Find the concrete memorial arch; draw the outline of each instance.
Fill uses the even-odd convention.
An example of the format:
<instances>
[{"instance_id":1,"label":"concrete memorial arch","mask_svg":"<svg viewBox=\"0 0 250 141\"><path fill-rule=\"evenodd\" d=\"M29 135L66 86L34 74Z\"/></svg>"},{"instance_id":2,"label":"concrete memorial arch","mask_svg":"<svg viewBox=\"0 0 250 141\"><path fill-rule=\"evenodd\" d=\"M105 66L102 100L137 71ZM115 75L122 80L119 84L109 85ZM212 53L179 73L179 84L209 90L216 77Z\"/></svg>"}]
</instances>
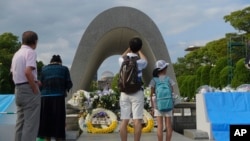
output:
<instances>
[{"instance_id":1,"label":"concrete memorial arch","mask_svg":"<svg viewBox=\"0 0 250 141\"><path fill-rule=\"evenodd\" d=\"M120 55L127 49L130 38L136 36L140 37L143 41L143 48L142 50L148 60L148 64L147 68L143 72L143 78L147 86L152 76L152 72L154 68L155 61L159 59L164 59L170 63L168 70L168 75L176 82L176 78L169 54L167 48L159 30L153 21L146 15L142 12L136 9L129 7L114 7L103 12L98 15L90 24L87 28L82 37L75 55L71 68L70 72L72 79L73 83L73 87L72 92L73 93L80 89L88 90L89 86L99 67L105 59L113 55ZM176 83L175 88L175 93L179 94L179 89ZM118 65L118 60L114 60L114 65Z\"/></svg>"}]
</instances>

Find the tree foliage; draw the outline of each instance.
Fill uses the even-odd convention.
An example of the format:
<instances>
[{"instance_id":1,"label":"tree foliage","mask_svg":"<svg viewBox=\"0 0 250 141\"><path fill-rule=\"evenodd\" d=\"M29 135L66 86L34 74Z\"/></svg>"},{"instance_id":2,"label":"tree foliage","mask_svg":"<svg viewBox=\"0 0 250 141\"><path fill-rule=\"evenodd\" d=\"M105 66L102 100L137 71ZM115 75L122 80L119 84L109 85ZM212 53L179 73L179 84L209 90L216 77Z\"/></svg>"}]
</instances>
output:
<instances>
[{"instance_id":1,"label":"tree foliage","mask_svg":"<svg viewBox=\"0 0 250 141\"><path fill-rule=\"evenodd\" d=\"M111 84L111 88L117 93L119 93L119 90L117 86L118 86L118 84L119 74L117 73L114 77Z\"/></svg>"},{"instance_id":2,"label":"tree foliage","mask_svg":"<svg viewBox=\"0 0 250 141\"><path fill-rule=\"evenodd\" d=\"M250 83L250 72L245 68L244 63L245 58L250 56L248 56L250 49L250 41L247 39L250 39L250 7L246 7L245 9L236 11L233 12L229 15L224 16L225 22L229 22L234 28L239 30L247 32L243 34L231 33L225 33L225 37L217 40L210 41L204 46L196 50L190 52L183 57L178 59L174 66L181 95L182 96L191 98L195 96L195 91L193 91L203 85L209 85L216 88L222 88L228 85L235 87L245 83ZM232 80L230 79L232 74ZM248 42L248 44L245 43Z\"/></svg>"},{"instance_id":3,"label":"tree foliage","mask_svg":"<svg viewBox=\"0 0 250 141\"><path fill-rule=\"evenodd\" d=\"M244 8L244 9L232 12L228 15L224 16L225 23L226 22L230 22L231 25L237 30L244 31L248 33L250 33L250 22L249 24L250 18L250 7L248 7Z\"/></svg>"},{"instance_id":4,"label":"tree foliage","mask_svg":"<svg viewBox=\"0 0 250 141\"><path fill-rule=\"evenodd\" d=\"M91 81L91 83L89 91L94 91L98 90L98 85L97 81Z\"/></svg>"},{"instance_id":5,"label":"tree foliage","mask_svg":"<svg viewBox=\"0 0 250 141\"><path fill-rule=\"evenodd\" d=\"M206 48L207 51L203 53L206 53L209 61L213 64L215 64L215 63L219 58L224 57L227 55L227 44L228 40L224 38L216 40L215 40L207 43L204 48Z\"/></svg>"},{"instance_id":6,"label":"tree foliage","mask_svg":"<svg viewBox=\"0 0 250 141\"><path fill-rule=\"evenodd\" d=\"M219 78L220 78L220 72L223 68L227 66L227 57L223 57L219 59L218 60L215 65L214 67L214 71L213 69L214 73L213 76L210 76L214 78L211 80L215 81L211 83L214 85L211 85L217 88L222 88Z\"/></svg>"},{"instance_id":7,"label":"tree foliage","mask_svg":"<svg viewBox=\"0 0 250 141\"><path fill-rule=\"evenodd\" d=\"M200 66L196 71L196 79L194 83L195 87L196 88L200 86L201 85L202 73L202 67L204 66Z\"/></svg>"},{"instance_id":8,"label":"tree foliage","mask_svg":"<svg viewBox=\"0 0 250 141\"><path fill-rule=\"evenodd\" d=\"M245 58L243 58L239 60L236 64L236 66L234 70L234 77L233 77L231 85L235 88L242 84L250 84L250 70L246 69L245 64L244 65Z\"/></svg>"},{"instance_id":9,"label":"tree foliage","mask_svg":"<svg viewBox=\"0 0 250 141\"><path fill-rule=\"evenodd\" d=\"M225 38L220 39L209 42L204 46L185 55L185 57L178 59L177 63L174 64L174 68L178 75L176 75L179 88L181 95L182 96L191 98L195 96L196 91L200 86L205 85L209 85L216 88L222 88L228 85L235 87L241 84L246 83L250 83L245 80L250 80L248 71L241 72L240 74L237 74L236 69L238 66L238 61L246 57L246 52L245 45L237 46L232 45L231 52L229 52L230 42L229 37L235 36L240 37L248 37L248 34L241 35L233 34L226 34ZM229 73L231 70L233 73L233 79L232 82L229 78ZM244 66L244 62L242 60L242 67L238 70L247 70ZM244 81L242 80L244 77Z\"/></svg>"},{"instance_id":10,"label":"tree foliage","mask_svg":"<svg viewBox=\"0 0 250 141\"><path fill-rule=\"evenodd\" d=\"M0 94L6 93L5 94L14 92L14 85L12 80L12 76L10 72L11 60L14 54L19 48L21 43L19 42L18 41L18 36L16 36L11 33L2 33L4 34L0 35Z\"/></svg>"},{"instance_id":11,"label":"tree foliage","mask_svg":"<svg viewBox=\"0 0 250 141\"><path fill-rule=\"evenodd\" d=\"M175 69L175 72L176 76L179 76L187 74L187 69L185 61L185 59L183 56L182 58L178 58L178 63L174 63L173 65Z\"/></svg>"},{"instance_id":12,"label":"tree foliage","mask_svg":"<svg viewBox=\"0 0 250 141\"><path fill-rule=\"evenodd\" d=\"M229 79L228 81L229 78L228 77L228 72L231 71L229 70L234 68L231 66L226 66L220 71L219 75L219 79L216 81L219 81L220 87L222 88L227 86L231 84L228 84Z\"/></svg>"},{"instance_id":13,"label":"tree foliage","mask_svg":"<svg viewBox=\"0 0 250 141\"><path fill-rule=\"evenodd\" d=\"M199 86L205 85L209 85L210 81L210 71L212 67L209 65L205 65L207 66L202 66L201 72L201 76L200 85L196 86L197 89Z\"/></svg>"}]
</instances>

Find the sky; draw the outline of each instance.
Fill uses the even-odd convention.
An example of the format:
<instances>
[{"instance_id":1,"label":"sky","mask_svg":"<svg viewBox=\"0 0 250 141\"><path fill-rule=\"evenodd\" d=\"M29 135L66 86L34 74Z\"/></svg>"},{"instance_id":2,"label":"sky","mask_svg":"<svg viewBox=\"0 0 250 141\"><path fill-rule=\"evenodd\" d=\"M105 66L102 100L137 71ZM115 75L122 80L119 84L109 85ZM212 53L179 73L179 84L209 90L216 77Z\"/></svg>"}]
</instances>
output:
<instances>
[{"instance_id":1,"label":"sky","mask_svg":"<svg viewBox=\"0 0 250 141\"><path fill-rule=\"evenodd\" d=\"M188 53L183 50L189 46L202 46L211 41L225 37L225 33L238 32L230 24L225 22L223 18L225 15L229 15L232 11L240 10L246 7L250 6L249 0L171 0L87 0L43 0L39 1L33 0L2 0L0 3L0 35L6 32L10 32L19 37L19 41L21 41L21 36L24 31L29 30L35 31L39 37L38 45L36 51L38 56L36 60L42 61L45 65L49 63L52 55L57 54L61 55L64 64L70 68L80 41L85 31L94 18L104 11L117 6L126 6L136 8L150 17L159 29L167 47L172 63L176 62L178 58L183 57ZM117 56L112 56L103 61L102 65L98 68L98 79L100 78L102 73L106 71L117 73L119 69L117 57ZM112 62L117 59L117 66Z\"/></svg>"}]
</instances>

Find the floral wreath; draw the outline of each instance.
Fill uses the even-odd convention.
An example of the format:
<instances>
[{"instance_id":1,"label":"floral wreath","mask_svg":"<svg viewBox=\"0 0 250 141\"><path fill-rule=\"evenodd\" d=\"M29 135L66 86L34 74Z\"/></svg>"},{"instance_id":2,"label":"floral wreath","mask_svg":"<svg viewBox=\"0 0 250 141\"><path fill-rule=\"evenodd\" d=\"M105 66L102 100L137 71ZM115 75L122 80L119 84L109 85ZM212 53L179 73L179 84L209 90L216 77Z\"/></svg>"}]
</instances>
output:
<instances>
[{"instance_id":1,"label":"floral wreath","mask_svg":"<svg viewBox=\"0 0 250 141\"><path fill-rule=\"evenodd\" d=\"M118 123L117 121L117 117L112 111L102 108L97 108L92 110L91 114L89 113L86 117L85 121L86 127L87 132L92 133L110 133L114 131L117 127ZM84 120L82 116L79 120L79 124L81 129L84 131L84 124L83 122ZM93 119L98 119L95 121L93 121ZM94 123L92 122L97 122L97 124ZM104 119L105 120L100 120L100 119Z\"/></svg>"},{"instance_id":2,"label":"floral wreath","mask_svg":"<svg viewBox=\"0 0 250 141\"><path fill-rule=\"evenodd\" d=\"M142 128L142 132L145 133L151 132L154 127L154 120L150 113L148 113L144 108L143 114L144 118L143 116L143 120L145 124L146 125ZM134 129L132 125L131 127L130 123L127 127L128 132L130 133L134 133Z\"/></svg>"}]
</instances>

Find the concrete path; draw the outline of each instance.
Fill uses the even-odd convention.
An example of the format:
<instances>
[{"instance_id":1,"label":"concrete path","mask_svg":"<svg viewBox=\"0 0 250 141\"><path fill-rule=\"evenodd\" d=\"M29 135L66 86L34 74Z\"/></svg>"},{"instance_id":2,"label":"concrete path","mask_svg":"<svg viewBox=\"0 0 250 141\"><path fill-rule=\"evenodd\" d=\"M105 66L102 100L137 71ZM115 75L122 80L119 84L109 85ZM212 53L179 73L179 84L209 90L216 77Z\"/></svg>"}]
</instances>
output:
<instances>
[{"instance_id":1,"label":"concrete path","mask_svg":"<svg viewBox=\"0 0 250 141\"><path fill-rule=\"evenodd\" d=\"M78 139L76 140L79 141L120 141L120 138L119 133L101 134L100 134L82 133ZM193 140L182 135L176 132L173 132L172 140L170 141L211 141L209 140ZM150 133L143 133L141 137L141 141L157 141L157 137L156 132L152 132ZM133 141L134 134L128 134L128 141Z\"/></svg>"}]
</instances>

